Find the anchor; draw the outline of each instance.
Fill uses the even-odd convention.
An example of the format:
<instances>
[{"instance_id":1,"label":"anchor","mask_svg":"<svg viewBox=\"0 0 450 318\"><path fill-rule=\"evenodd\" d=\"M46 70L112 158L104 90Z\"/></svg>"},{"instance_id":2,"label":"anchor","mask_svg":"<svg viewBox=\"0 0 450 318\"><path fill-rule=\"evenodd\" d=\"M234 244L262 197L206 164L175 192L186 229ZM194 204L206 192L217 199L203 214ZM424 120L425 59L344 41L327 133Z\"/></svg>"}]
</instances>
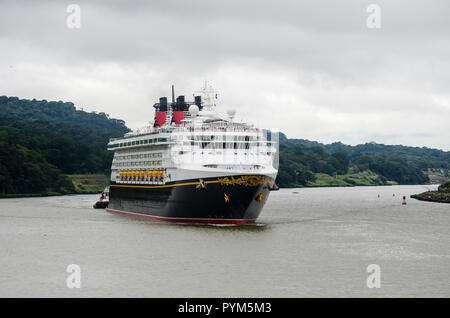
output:
<instances>
[{"instance_id":1,"label":"anchor","mask_svg":"<svg viewBox=\"0 0 450 318\"><path fill-rule=\"evenodd\" d=\"M204 183L203 179L199 179L199 183L196 187L196 189L200 190L204 190L206 189L206 185Z\"/></svg>"}]
</instances>

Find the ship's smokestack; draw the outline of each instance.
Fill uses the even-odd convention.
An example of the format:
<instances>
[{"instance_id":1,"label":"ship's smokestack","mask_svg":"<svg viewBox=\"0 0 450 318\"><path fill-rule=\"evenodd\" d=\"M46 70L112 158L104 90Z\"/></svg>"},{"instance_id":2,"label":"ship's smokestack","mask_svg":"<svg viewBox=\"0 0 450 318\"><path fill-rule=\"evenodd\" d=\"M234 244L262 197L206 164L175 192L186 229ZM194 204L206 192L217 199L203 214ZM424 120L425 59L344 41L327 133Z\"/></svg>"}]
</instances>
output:
<instances>
[{"instance_id":1,"label":"ship's smokestack","mask_svg":"<svg viewBox=\"0 0 450 318\"><path fill-rule=\"evenodd\" d=\"M160 105L159 110L162 111L167 111L167 97L160 97Z\"/></svg>"},{"instance_id":2,"label":"ship's smokestack","mask_svg":"<svg viewBox=\"0 0 450 318\"><path fill-rule=\"evenodd\" d=\"M172 123L174 123L177 125L182 124L182 120L184 119L184 111L186 111L187 105L185 102L185 97L183 96L178 96L175 104L173 104L172 109Z\"/></svg>"},{"instance_id":3,"label":"ship's smokestack","mask_svg":"<svg viewBox=\"0 0 450 318\"><path fill-rule=\"evenodd\" d=\"M196 104L199 108L200 111L202 108L203 108L201 104L201 96L195 96L195 106Z\"/></svg>"},{"instance_id":4,"label":"ship's smokestack","mask_svg":"<svg viewBox=\"0 0 450 318\"><path fill-rule=\"evenodd\" d=\"M166 120L167 110L168 109L167 104L167 97L160 97L160 101L159 104L155 104L155 108L154 127L156 128L160 127L165 124Z\"/></svg>"}]
</instances>

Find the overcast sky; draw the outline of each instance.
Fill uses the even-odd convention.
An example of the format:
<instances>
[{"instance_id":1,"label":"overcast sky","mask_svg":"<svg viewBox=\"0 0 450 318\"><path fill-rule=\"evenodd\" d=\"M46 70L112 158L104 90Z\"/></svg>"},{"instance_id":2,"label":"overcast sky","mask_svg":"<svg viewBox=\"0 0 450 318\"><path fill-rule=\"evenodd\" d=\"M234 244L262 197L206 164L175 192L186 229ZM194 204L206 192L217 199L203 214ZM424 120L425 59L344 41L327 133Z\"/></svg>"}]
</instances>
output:
<instances>
[{"instance_id":1,"label":"overcast sky","mask_svg":"<svg viewBox=\"0 0 450 318\"><path fill-rule=\"evenodd\" d=\"M328 143L336 141L352 144L374 141L379 143L434 147L450 151L450 1L366 1L362 0L346 1L286 1L198 0L130 1L0 1L0 95L17 96L21 98L72 101L77 107L89 111L105 112L116 118L124 119L130 128L143 127L153 116L153 105L160 96L170 96L171 85L175 84L175 94L190 96L207 78L218 91L218 107L224 111L233 107L239 116L263 127L278 128L292 138L303 138ZM81 29L67 27L68 4L78 4L81 9ZM381 28L368 28L366 21L370 14L366 8L374 2L381 8Z\"/></svg>"}]
</instances>

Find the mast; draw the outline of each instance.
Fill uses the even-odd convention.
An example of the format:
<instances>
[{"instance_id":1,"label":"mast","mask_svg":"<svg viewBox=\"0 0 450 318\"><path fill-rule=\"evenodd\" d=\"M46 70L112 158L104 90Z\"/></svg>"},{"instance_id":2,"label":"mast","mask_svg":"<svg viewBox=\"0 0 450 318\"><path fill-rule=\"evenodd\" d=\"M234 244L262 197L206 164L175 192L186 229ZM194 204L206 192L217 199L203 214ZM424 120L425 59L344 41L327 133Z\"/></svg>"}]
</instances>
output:
<instances>
[{"instance_id":1,"label":"mast","mask_svg":"<svg viewBox=\"0 0 450 318\"><path fill-rule=\"evenodd\" d=\"M172 85L172 104L175 103L175 98L174 95L175 97L174 90L174 85Z\"/></svg>"},{"instance_id":2,"label":"mast","mask_svg":"<svg viewBox=\"0 0 450 318\"><path fill-rule=\"evenodd\" d=\"M200 96L201 96L201 102L202 108L203 108L208 111L212 111L215 109L217 101L217 93L211 85L206 81L205 80L204 87L195 93L195 95Z\"/></svg>"}]
</instances>

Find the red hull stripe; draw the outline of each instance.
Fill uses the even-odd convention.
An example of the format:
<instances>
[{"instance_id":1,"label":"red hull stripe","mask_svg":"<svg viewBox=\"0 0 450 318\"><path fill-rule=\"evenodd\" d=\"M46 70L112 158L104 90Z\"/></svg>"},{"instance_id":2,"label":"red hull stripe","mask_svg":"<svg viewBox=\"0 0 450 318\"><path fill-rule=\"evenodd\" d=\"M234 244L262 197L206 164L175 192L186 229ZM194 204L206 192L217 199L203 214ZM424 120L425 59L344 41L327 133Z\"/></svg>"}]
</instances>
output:
<instances>
[{"instance_id":1,"label":"red hull stripe","mask_svg":"<svg viewBox=\"0 0 450 318\"><path fill-rule=\"evenodd\" d=\"M185 223L191 223L214 224L219 224L240 225L255 223L255 219L225 219L203 218L188 218L170 217L166 217L156 216L138 213L118 210L107 208L106 210L109 212L126 215L128 215L145 218L160 221L172 222Z\"/></svg>"}]
</instances>

